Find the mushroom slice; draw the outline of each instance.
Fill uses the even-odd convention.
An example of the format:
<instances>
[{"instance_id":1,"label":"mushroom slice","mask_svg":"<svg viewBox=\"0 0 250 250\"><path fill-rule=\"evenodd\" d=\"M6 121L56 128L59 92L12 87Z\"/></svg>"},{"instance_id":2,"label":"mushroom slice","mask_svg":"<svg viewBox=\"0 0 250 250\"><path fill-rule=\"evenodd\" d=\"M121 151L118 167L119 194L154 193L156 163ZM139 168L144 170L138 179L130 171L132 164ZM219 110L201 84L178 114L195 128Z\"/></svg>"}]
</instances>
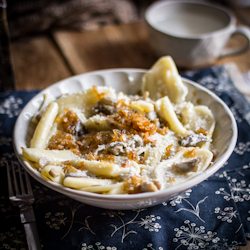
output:
<instances>
[{"instance_id":1,"label":"mushroom slice","mask_svg":"<svg viewBox=\"0 0 250 250\"><path fill-rule=\"evenodd\" d=\"M122 155L125 153L125 148L126 144L124 142L116 141L114 142L113 142L107 145L107 149L108 153L110 153L117 156Z\"/></svg>"},{"instance_id":2,"label":"mushroom slice","mask_svg":"<svg viewBox=\"0 0 250 250\"><path fill-rule=\"evenodd\" d=\"M200 159L197 157L195 158L188 159L185 161L175 163L172 165L172 169L175 171L177 171L181 173L196 172L197 172L198 168L198 163L199 165Z\"/></svg>"},{"instance_id":3,"label":"mushroom slice","mask_svg":"<svg viewBox=\"0 0 250 250\"><path fill-rule=\"evenodd\" d=\"M146 181L142 182L140 186L141 192L153 192L157 191L161 189L161 184L160 182L156 180L151 180L153 181Z\"/></svg>"},{"instance_id":4,"label":"mushroom slice","mask_svg":"<svg viewBox=\"0 0 250 250\"><path fill-rule=\"evenodd\" d=\"M190 133L188 136L184 137L181 138L180 141L181 146L186 147L202 146L203 144L207 142L211 142L213 140L207 136L204 135L200 133L201 134Z\"/></svg>"},{"instance_id":5,"label":"mushroom slice","mask_svg":"<svg viewBox=\"0 0 250 250\"><path fill-rule=\"evenodd\" d=\"M105 97L103 98L94 105L93 110L94 114L99 114L101 113L105 115L110 115L115 113L116 111L116 103L109 98L105 98Z\"/></svg>"}]
</instances>

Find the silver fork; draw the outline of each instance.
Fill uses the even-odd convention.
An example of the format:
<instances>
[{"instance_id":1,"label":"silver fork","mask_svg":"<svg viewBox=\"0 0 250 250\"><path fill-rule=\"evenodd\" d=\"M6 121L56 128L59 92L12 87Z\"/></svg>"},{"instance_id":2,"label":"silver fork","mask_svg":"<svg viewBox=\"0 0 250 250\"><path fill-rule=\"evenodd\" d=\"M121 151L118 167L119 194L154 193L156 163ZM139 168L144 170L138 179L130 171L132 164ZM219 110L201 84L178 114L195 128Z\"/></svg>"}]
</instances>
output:
<instances>
[{"instance_id":1,"label":"silver fork","mask_svg":"<svg viewBox=\"0 0 250 250\"><path fill-rule=\"evenodd\" d=\"M21 221L24 226L28 247L29 249L36 250L41 250L40 242L36 225L36 222L32 204L35 200L33 194L30 182L29 177L26 171L24 169L24 173L22 173L19 162L11 162L11 168L7 161L7 172L8 184L9 198L13 206L19 206L20 211L20 215ZM25 181L23 180L25 176Z\"/></svg>"}]
</instances>

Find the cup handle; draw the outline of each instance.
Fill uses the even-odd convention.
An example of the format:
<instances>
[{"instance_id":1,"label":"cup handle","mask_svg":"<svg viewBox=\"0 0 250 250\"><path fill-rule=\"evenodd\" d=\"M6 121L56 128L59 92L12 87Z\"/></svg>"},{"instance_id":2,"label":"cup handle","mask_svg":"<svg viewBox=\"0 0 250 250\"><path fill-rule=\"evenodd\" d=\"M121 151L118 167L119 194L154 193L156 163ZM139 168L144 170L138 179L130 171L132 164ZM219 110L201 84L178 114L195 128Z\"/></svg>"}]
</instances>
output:
<instances>
[{"instance_id":1,"label":"cup handle","mask_svg":"<svg viewBox=\"0 0 250 250\"><path fill-rule=\"evenodd\" d=\"M250 29L244 26L237 26L234 31L231 35L232 36L238 34L240 34L246 37L247 39L247 44L241 47L237 48L225 49L220 56L220 58L227 56L236 55L236 54L240 54L246 51L250 48Z\"/></svg>"}]
</instances>

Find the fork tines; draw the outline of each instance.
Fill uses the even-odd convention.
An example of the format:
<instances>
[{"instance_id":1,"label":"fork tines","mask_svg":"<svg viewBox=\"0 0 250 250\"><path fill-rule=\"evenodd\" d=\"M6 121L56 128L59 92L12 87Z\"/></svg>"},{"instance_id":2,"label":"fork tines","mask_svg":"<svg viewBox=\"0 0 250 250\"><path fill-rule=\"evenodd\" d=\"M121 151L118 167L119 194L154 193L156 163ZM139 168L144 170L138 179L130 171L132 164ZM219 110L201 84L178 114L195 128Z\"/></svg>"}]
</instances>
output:
<instances>
[{"instance_id":1,"label":"fork tines","mask_svg":"<svg viewBox=\"0 0 250 250\"><path fill-rule=\"evenodd\" d=\"M14 202L15 201L20 200L20 199L27 202L32 202L33 195L32 188L30 182L29 177L26 171L22 171L20 167L20 163L12 161L10 166L8 162L7 165L7 170L8 186L9 196L10 200Z\"/></svg>"},{"instance_id":2,"label":"fork tines","mask_svg":"<svg viewBox=\"0 0 250 250\"><path fill-rule=\"evenodd\" d=\"M33 250L41 250L41 246L37 229L35 216L32 205L33 201L34 203L34 198L29 178L28 173L24 170L22 171L18 162L13 161L10 166L8 162L6 163L7 167L7 174L8 184L9 198L11 202L14 206L19 206L20 211L20 215L21 221L24 225L28 247L28 249Z\"/></svg>"}]
</instances>

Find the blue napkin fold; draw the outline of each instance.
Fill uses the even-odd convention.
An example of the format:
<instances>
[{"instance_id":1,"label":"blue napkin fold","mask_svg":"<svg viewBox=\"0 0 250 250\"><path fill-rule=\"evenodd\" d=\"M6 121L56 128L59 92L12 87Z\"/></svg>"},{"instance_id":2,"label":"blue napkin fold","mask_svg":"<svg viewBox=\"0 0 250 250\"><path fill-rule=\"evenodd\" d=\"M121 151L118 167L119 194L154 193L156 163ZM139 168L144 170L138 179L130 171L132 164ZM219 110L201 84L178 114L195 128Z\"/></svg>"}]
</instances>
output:
<instances>
[{"instance_id":1,"label":"blue napkin fold","mask_svg":"<svg viewBox=\"0 0 250 250\"><path fill-rule=\"evenodd\" d=\"M59 249L99 250L103 249L110 250L124 249L149 250L216 249L220 250L232 249L239 245L246 245L248 236L250 239L250 135L249 131L250 126L246 115L250 109L250 105L234 86L233 82L224 66L219 66L185 73L181 75L205 86L221 97L234 113L238 125L239 135L236 147L232 155L220 170L208 179L203 182L166 202L150 208L120 211L97 208L76 201L47 188L30 177L36 201L34 207L41 243L46 250ZM16 161L12 145L12 132L17 115L29 100L39 92L37 91L17 91L0 93L0 222L0 249L27 249L25 234L19 219L19 210L11 206L8 197L5 161Z\"/></svg>"}]
</instances>

